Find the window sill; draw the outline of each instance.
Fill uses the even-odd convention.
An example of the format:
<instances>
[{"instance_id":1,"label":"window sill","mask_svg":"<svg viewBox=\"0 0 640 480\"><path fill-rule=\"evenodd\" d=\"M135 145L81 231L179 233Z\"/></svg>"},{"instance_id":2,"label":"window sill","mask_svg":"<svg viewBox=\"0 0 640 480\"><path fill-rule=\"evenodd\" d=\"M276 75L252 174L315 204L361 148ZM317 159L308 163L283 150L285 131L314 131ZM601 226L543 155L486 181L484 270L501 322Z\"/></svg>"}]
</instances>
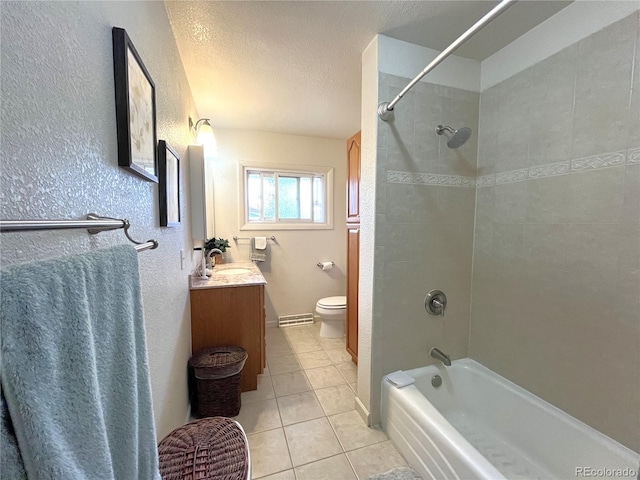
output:
<instances>
[{"instance_id":1,"label":"window sill","mask_svg":"<svg viewBox=\"0 0 640 480\"><path fill-rule=\"evenodd\" d=\"M290 230L333 230L333 224L326 223L320 224L310 224L288 223L251 223L249 224L245 224L240 227L240 231L267 231Z\"/></svg>"}]
</instances>

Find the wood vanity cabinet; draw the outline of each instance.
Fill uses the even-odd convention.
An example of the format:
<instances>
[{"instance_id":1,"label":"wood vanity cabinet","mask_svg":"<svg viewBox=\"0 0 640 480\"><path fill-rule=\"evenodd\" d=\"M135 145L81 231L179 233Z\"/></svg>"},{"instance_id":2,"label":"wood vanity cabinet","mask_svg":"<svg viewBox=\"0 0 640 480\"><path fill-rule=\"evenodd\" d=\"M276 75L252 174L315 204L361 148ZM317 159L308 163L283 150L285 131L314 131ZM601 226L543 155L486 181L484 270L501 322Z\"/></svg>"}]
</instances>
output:
<instances>
[{"instance_id":1,"label":"wood vanity cabinet","mask_svg":"<svg viewBox=\"0 0 640 480\"><path fill-rule=\"evenodd\" d=\"M190 290L191 318L192 352L197 354L202 348L229 345L241 346L247 351L248 357L242 372L241 391L257 390L257 375L263 372L266 365L265 346L265 295L264 285L241 286L225 287Z\"/></svg>"}]
</instances>

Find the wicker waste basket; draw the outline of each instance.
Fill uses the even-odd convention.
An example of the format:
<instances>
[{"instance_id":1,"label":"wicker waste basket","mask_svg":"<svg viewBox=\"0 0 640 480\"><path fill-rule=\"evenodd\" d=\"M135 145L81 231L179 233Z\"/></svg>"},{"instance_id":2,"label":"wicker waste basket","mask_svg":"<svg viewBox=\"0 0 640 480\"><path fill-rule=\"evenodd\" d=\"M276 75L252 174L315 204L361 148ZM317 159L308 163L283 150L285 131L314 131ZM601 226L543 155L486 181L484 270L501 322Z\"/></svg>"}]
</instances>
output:
<instances>
[{"instance_id":1,"label":"wicker waste basket","mask_svg":"<svg viewBox=\"0 0 640 480\"><path fill-rule=\"evenodd\" d=\"M241 407L241 372L247 358L247 353L243 348L235 346L224 346L203 349L192 357L188 362L193 371L196 381L197 403L197 414L204 417L215 416L232 417L238 415Z\"/></svg>"},{"instance_id":2,"label":"wicker waste basket","mask_svg":"<svg viewBox=\"0 0 640 480\"><path fill-rule=\"evenodd\" d=\"M191 422L177 428L161 441L158 447L160 472L163 480L245 480L251 478L250 457L247 439L241 426L232 419L220 417L211 417Z\"/></svg>"}]
</instances>

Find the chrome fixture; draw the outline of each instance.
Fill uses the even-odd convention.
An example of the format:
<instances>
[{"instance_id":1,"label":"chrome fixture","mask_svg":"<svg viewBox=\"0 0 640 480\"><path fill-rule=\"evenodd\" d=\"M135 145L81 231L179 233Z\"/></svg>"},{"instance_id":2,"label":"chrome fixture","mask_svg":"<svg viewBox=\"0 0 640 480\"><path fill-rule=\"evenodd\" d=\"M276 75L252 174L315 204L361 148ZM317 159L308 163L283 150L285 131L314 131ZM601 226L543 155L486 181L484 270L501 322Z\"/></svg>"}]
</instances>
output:
<instances>
[{"instance_id":1,"label":"chrome fixture","mask_svg":"<svg viewBox=\"0 0 640 480\"><path fill-rule=\"evenodd\" d=\"M438 135L442 135L444 134L447 138L447 145L449 148L456 149L462 146L468 141L472 134L472 130L467 127L463 127L457 130L455 130L449 126L438 125L435 130Z\"/></svg>"},{"instance_id":2,"label":"chrome fixture","mask_svg":"<svg viewBox=\"0 0 640 480\"><path fill-rule=\"evenodd\" d=\"M434 375L431 380L431 383L434 388L439 388L442 384L442 377L439 375Z\"/></svg>"},{"instance_id":3,"label":"chrome fixture","mask_svg":"<svg viewBox=\"0 0 640 480\"><path fill-rule=\"evenodd\" d=\"M89 213L85 220L0 220L0 232L11 232L45 230L72 229L86 229L88 233L93 235L105 231L119 229L123 229L126 237L131 242L135 244L135 249L139 252L151 249L156 249L159 245L157 241L152 239L145 242L139 242L133 239L129 232L130 224L129 220L109 217L104 217L93 213Z\"/></svg>"},{"instance_id":4,"label":"chrome fixture","mask_svg":"<svg viewBox=\"0 0 640 480\"><path fill-rule=\"evenodd\" d=\"M251 240L252 237L244 237L232 236L233 240L237 242L239 240ZM271 236L266 238L269 240L276 241L276 237L275 236Z\"/></svg>"},{"instance_id":5,"label":"chrome fixture","mask_svg":"<svg viewBox=\"0 0 640 480\"><path fill-rule=\"evenodd\" d=\"M432 347L429 353L431 357L440 361L446 366L451 366L451 360L449 356L440 350L436 347Z\"/></svg>"},{"instance_id":6,"label":"chrome fixture","mask_svg":"<svg viewBox=\"0 0 640 480\"><path fill-rule=\"evenodd\" d=\"M208 276L211 275L211 270L207 268L209 259L212 270L215 265L215 254L224 254L220 249L214 248L207 251L204 246L202 247L196 247L192 249L195 251L202 251L201 263L200 267L196 269L195 273L200 278L204 280L208 279Z\"/></svg>"},{"instance_id":7,"label":"chrome fixture","mask_svg":"<svg viewBox=\"0 0 640 480\"><path fill-rule=\"evenodd\" d=\"M219 254L222 255L223 253L220 249L216 248L214 248L207 251L209 252L208 255L211 261L211 267L213 268L215 265L215 254Z\"/></svg>"},{"instance_id":8,"label":"chrome fixture","mask_svg":"<svg viewBox=\"0 0 640 480\"><path fill-rule=\"evenodd\" d=\"M393 119L393 111L395 106L398 102L413 86L470 38L510 6L518 0L503 0L483 17L479 20L444 50L433 60L390 102L384 102L380 104L377 110L380 118L384 121L389 121Z\"/></svg>"},{"instance_id":9,"label":"chrome fixture","mask_svg":"<svg viewBox=\"0 0 640 480\"><path fill-rule=\"evenodd\" d=\"M424 302L425 308L428 313L433 316L440 316L444 317L447 300L446 296L443 291L437 290L431 290L426 296Z\"/></svg>"}]
</instances>

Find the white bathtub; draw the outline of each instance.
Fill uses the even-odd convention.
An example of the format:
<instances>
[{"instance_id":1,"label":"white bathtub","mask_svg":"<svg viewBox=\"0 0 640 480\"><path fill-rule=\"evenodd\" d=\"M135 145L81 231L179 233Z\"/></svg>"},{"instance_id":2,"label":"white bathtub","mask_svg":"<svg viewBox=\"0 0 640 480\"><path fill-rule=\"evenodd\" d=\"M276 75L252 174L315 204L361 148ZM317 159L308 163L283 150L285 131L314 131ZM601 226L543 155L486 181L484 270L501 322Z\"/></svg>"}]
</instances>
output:
<instances>
[{"instance_id":1,"label":"white bathtub","mask_svg":"<svg viewBox=\"0 0 640 480\"><path fill-rule=\"evenodd\" d=\"M382 379L382 426L409 464L425 479L565 479L586 477L638 479L640 456L627 448L502 377L471 359L461 359L453 362L452 366L434 365L407 371L415 380L415 384L399 389ZM434 388L430 382L436 373L444 380L439 388Z\"/></svg>"}]
</instances>

